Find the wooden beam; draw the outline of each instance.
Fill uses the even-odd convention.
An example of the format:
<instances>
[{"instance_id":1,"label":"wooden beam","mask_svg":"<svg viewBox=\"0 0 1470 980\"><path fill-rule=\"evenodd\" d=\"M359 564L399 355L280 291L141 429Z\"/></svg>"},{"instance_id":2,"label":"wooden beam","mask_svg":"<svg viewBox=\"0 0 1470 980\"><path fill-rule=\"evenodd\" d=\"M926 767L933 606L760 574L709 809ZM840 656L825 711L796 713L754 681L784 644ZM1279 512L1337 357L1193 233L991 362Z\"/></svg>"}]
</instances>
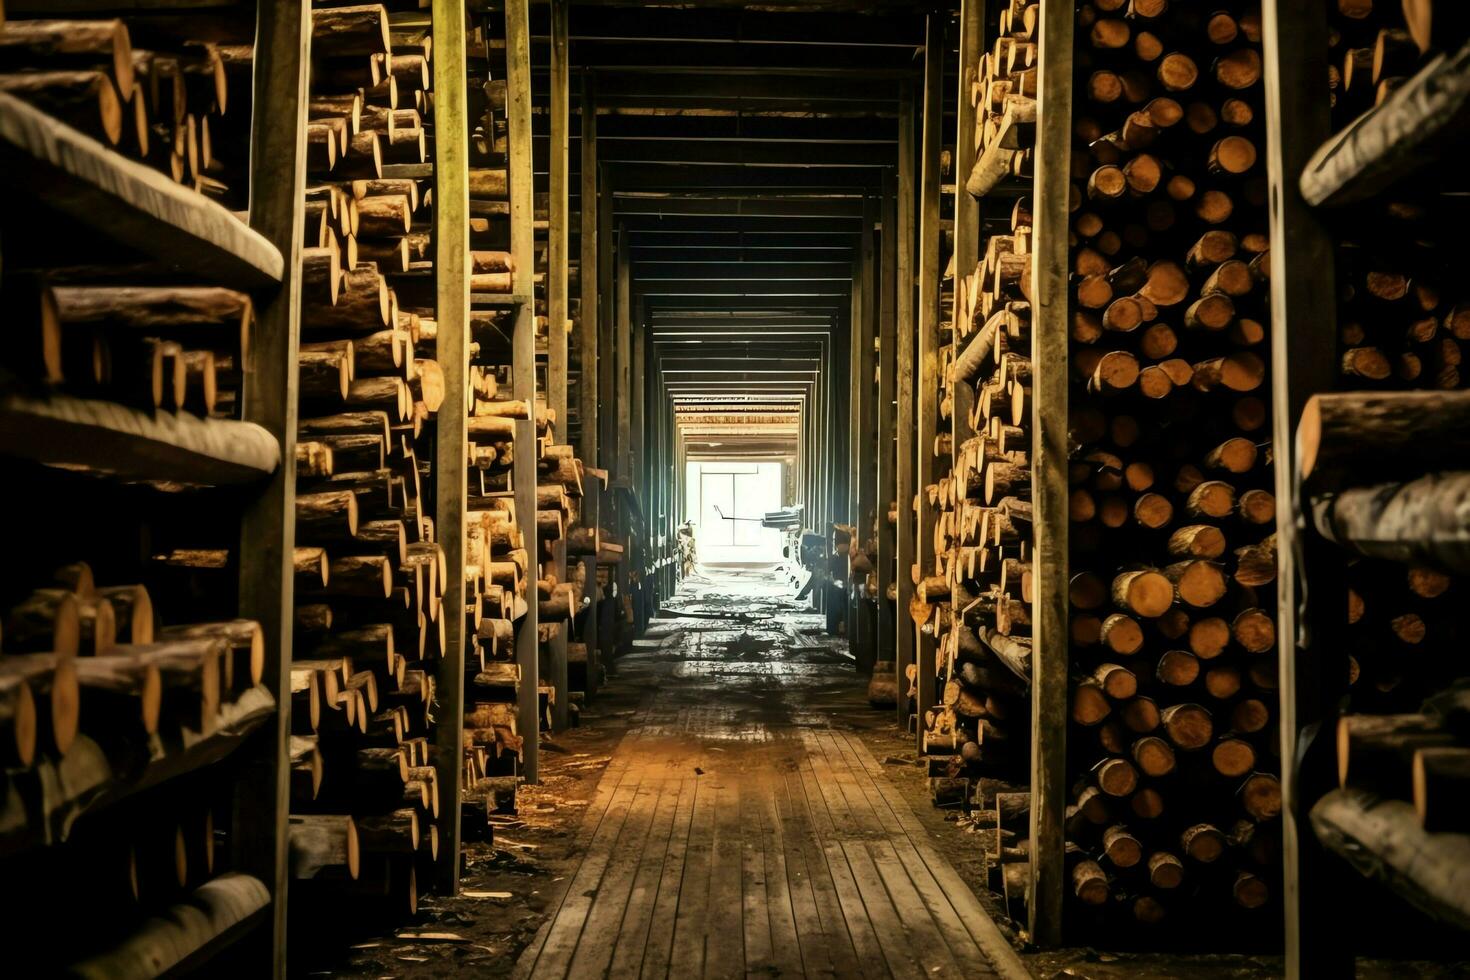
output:
<instances>
[{"instance_id":1,"label":"wooden beam","mask_svg":"<svg viewBox=\"0 0 1470 980\"><path fill-rule=\"evenodd\" d=\"M599 387L601 372L599 360L600 290L602 275L599 265L601 254L599 207L603 194L598 187L599 167L596 154L597 117L595 113L596 97L593 73L583 72L581 90L580 191L579 282L581 298L578 323L580 363L579 386L580 457L586 465L597 466L599 459ZM587 648L586 697L591 698L596 693L599 655L596 568L596 555L585 558L586 592L592 601L583 613L581 638ZM585 527L599 527L601 492L593 480L591 490L584 488L583 517Z\"/></svg>"},{"instance_id":2,"label":"wooden beam","mask_svg":"<svg viewBox=\"0 0 1470 980\"><path fill-rule=\"evenodd\" d=\"M531 107L528 11L530 0L504 0L507 95L507 131L509 155L511 250L514 261L513 292L526 297L532 296L534 269L534 211L530 123ZM524 740L522 773L528 783L539 781L539 619L537 603L528 601L528 611L521 619L516 636L516 658L520 668L519 729ZM516 306L513 346L512 393L514 398L534 401L536 394L534 304L524 301ZM536 511L535 422L523 420L516 422L513 479L516 510L523 527Z\"/></svg>"},{"instance_id":3,"label":"wooden beam","mask_svg":"<svg viewBox=\"0 0 1470 980\"><path fill-rule=\"evenodd\" d=\"M615 211L622 216L643 215L656 216L662 221L668 221L675 216L701 216L701 221L683 226L680 230L701 226L707 217L748 218L780 218L784 221L800 218L823 219L846 218L851 224L855 234L861 206L861 198L753 199L734 197L689 197L676 194L660 195L645 194L637 196L620 196L615 199Z\"/></svg>"},{"instance_id":4,"label":"wooden beam","mask_svg":"<svg viewBox=\"0 0 1470 980\"><path fill-rule=\"evenodd\" d=\"M547 401L557 420L559 441L568 439L568 344L566 331L559 328L568 318L569 197L570 185L570 78L568 42L569 0L550 0L550 127L547 291L547 322L557 328L548 330ZM550 640L548 652L550 679L554 692L552 728L559 732L569 728L569 702L567 646L570 621ZM565 540L552 541L553 569L557 582L567 581L567 561Z\"/></svg>"},{"instance_id":5,"label":"wooden beam","mask_svg":"<svg viewBox=\"0 0 1470 980\"><path fill-rule=\"evenodd\" d=\"M252 118L250 169L250 227L278 249L284 260L279 288L256 298L256 326L251 349L251 370L244 373L242 419L263 426L280 443L282 463L245 506L240 520L238 615L259 621L267 649L261 681L277 700L275 719L257 739L258 753L236 795L231 824L235 834L236 866L265 883L273 896L268 937L269 963L241 964L243 971L283 979L287 974L287 907L290 876L288 828L290 763L291 700L288 694L294 625L295 447L297 428L300 266L305 178L306 113L311 15L309 0L282 1L257 7L256 40L266 55L254 68L252 99L273 109Z\"/></svg>"},{"instance_id":6,"label":"wooden beam","mask_svg":"<svg viewBox=\"0 0 1470 980\"><path fill-rule=\"evenodd\" d=\"M470 124L464 81L466 74L466 26L463 5L455 0L433 0L435 121L434 159L434 228L437 335L435 352L444 377L443 409L434 418L435 534L450 570L442 585L445 649L437 670L436 777L442 800L460 800L464 766L463 732L465 660L464 616L448 612L465 608L464 578L467 498L466 387L469 353L469 232L468 135ZM461 835L459 807L453 805L439 815L441 843L436 872L436 890L447 895L458 895Z\"/></svg>"},{"instance_id":7,"label":"wooden beam","mask_svg":"<svg viewBox=\"0 0 1470 980\"><path fill-rule=\"evenodd\" d=\"M1050 4L1042 10L1040 31L1039 114L1033 188L1035 240L1032 268L1034 296L1031 362L1033 366L1032 434L1035 573L1033 617L1031 883L1028 926L1038 944L1055 947L1061 940L1066 890L1064 813L1069 797L1066 757L1070 633L1067 584L1069 579L1068 375L1069 175L1071 157L1073 12Z\"/></svg>"},{"instance_id":8,"label":"wooden beam","mask_svg":"<svg viewBox=\"0 0 1470 980\"><path fill-rule=\"evenodd\" d=\"M911 86L907 86L900 101L897 194L896 314L897 320L895 354L896 382L896 473L895 496L898 512L896 543L897 568L896 573L896 666L899 683L897 717L900 733L907 731L910 716L905 671L914 662L916 629L907 611L914 591L910 567L915 561L916 536L911 507L915 491L916 458L915 445L915 378L916 336L913 275L915 180L914 141L914 101Z\"/></svg>"},{"instance_id":9,"label":"wooden beam","mask_svg":"<svg viewBox=\"0 0 1470 980\"><path fill-rule=\"evenodd\" d=\"M895 582L896 554L896 532L886 519L888 504L896 499L897 470L895 401L897 392L896 353L897 341L896 324L897 284L895 266L897 254L896 175L885 175L881 206L880 254L877 261L880 279L878 323L878 385L876 412L876 437L877 485L874 505L877 512L877 548L875 558L878 584L876 654L877 661L892 661L896 656L896 605L888 599L888 589Z\"/></svg>"},{"instance_id":10,"label":"wooden beam","mask_svg":"<svg viewBox=\"0 0 1470 980\"><path fill-rule=\"evenodd\" d=\"M937 479L934 449L938 427L940 248L940 156L943 120L942 97L945 15L930 14L927 23L920 160L918 307L916 327L919 336L916 390L917 445L915 449L917 468L915 489L919 496L916 555L921 577L935 573L934 527L937 522L937 509L924 489ZM933 632L919 630L916 637L917 689L915 711L918 716L916 745L921 752L924 744L924 715L937 704L936 675L937 638ZM913 520L900 501L900 520Z\"/></svg>"},{"instance_id":11,"label":"wooden beam","mask_svg":"<svg viewBox=\"0 0 1470 980\"><path fill-rule=\"evenodd\" d=\"M1296 423L1310 395L1338 387L1337 362L1322 352L1336 350L1336 295L1334 238L1302 197L1298 179L1314 151L1332 134L1330 108L1316 84L1328 71L1328 27L1325 8L1282 0L1267 0L1262 4L1264 81L1267 132L1281 136L1265 142L1266 164L1270 194L1272 394L1275 489L1279 519L1276 629L1280 678L1280 708L1283 880L1286 943L1285 974L1292 980L1354 976L1353 942L1344 942L1332 883L1341 866L1322 850L1308 822L1315 789L1334 784L1336 752L1334 735L1339 698L1347 692L1348 660L1343 626L1348 620L1341 552L1314 535L1301 535L1293 518L1304 513L1295 436ZM1297 583L1310 574L1312 605L1304 618Z\"/></svg>"}]
</instances>

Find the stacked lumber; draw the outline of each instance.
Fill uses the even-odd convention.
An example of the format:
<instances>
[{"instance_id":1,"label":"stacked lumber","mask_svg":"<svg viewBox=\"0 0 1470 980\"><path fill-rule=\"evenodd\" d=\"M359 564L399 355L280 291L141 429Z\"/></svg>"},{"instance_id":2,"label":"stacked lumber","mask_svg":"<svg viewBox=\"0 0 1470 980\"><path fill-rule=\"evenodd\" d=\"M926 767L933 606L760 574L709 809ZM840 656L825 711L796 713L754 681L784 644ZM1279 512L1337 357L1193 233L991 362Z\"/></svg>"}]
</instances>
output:
<instances>
[{"instance_id":1,"label":"stacked lumber","mask_svg":"<svg viewBox=\"0 0 1470 980\"><path fill-rule=\"evenodd\" d=\"M52 117L56 126L94 136L118 154L145 159L176 179L231 204L244 201L249 153L251 33L231 23L213 29L181 11L138 20L10 20L0 27L0 90L28 102ZM23 390L108 402L146 413L186 414L204 419L236 417L241 363L249 354L255 307L247 293L127 264L87 264L42 250L41 258L17 253L6 265L5 294L25 327L0 355L0 366ZM222 444L252 437L250 432L214 430ZM240 45L193 38L237 39Z\"/></svg>"},{"instance_id":2,"label":"stacked lumber","mask_svg":"<svg viewBox=\"0 0 1470 980\"><path fill-rule=\"evenodd\" d=\"M1030 210L1027 198L1019 198L1011 212L1010 227L985 226L980 235L981 258L973 269L950 269L946 278L951 324L941 324L938 444L931 449L950 471L929 491L938 510L932 545L940 564L917 585L913 616L923 613L938 637L938 707L927 717L923 745L930 758L931 787L936 802L966 802L980 780L1024 778L1029 756L1030 552L1030 417L1029 268ZM969 91L976 118L976 162L962 189L980 198L1028 176L1035 106L1019 120L1006 99L1030 101L1022 92L1022 71L1029 66L1020 4L998 11L1002 34L981 58Z\"/></svg>"},{"instance_id":3,"label":"stacked lumber","mask_svg":"<svg viewBox=\"0 0 1470 980\"><path fill-rule=\"evenodd\" d=\"M1175 935L1207 937L1225 916L1264 915L1277 898L1280 794L1274 720L1277 697L1274 502L1266 376L1269 324L1260 16L1252 4L1191 5L1112 1L1080 7L1077 23L1072 205L1071 410L1071 701L1068 753L1074 786L1068 817L1069 927L1091 936L1168 924Z\"/></svg>"},{"instance_id":4,"label":"stacked lumber","mask_svg":"<svg viewBox=\"0 0 1470 980\"><path fill-rule=\"evenodd\" d=\"M220 762L276 711L275 699L261 682L266 647L260 625L249 620L160 625L147 584L99 585L89 564L73 561L6 604L0 664L0 754L4 793L11 803L0 825L0 854L5 875L36 885L0 900L7 937L56 936L58 908L95 913L100 926L83 937L69 936L68 959L99 951L139 930L146 919L223 870L226 857L215 858L214 808L228 803L227 781L214 779L208 793L196 789L203 768ZM79 895L74 886L80 875L90 883ZM56 948L42 944L53 965Z\"/></svg>"},{"instance_id":5,"label":"stacked lumber","mask_svg":"<svg viewBox=\"0 0 1470 980\"><path fill-rule=\"evenodd\" d=\"M444 400L443 374L436 359L430 157L432 115L427 24L415 14L392 15L380 4L314 8L303 257L297 465L295 640L292 665L293 731L308 773L292 783L291 824L292 873L298 887L411 913L420 886L438 854L438 815L457 801L440 799L433 746L435 680L445 649L444 583L451 572L434 534L433 417Z\"/></svg>"},{"instance_id":6,"label":"stacked lumber","mask_svg":"<svg viewBox=\"0 0 1470 980\"><path fill-rule=\"evenodd\" d=\"M143 163L237 211L247 207L253 22L240 18L203 18L184 10L154 16L119 19L8 19L0 31L0 90L29 103L120 154Z\"/></svg>"},{"instance_id":7,"label":"stacked lumber","mask_svg":"<svg viewBox=\"0 0 1470 980\"><path fill-rule=\"evenodd\" d=\"M1470 712L1459 655L1461 633L1456 602L1470 568L1464 554L1464 452L1469 404L1460 365L1470 328L1455 210L1437 195L1447 176L1457 172L1458 128L1441 101L1457 99L1469 24L1458 4L1363 2L1332 8L1330 95L1334 125L1345 134L1374 132L1380 122L1402 126L1407 113L1428 120L1407 126L1416 139L1401 145L1329 141L1313 161L1324 175L1351 171L1352 186L1337 188L1319 180L1307 199L1329 204L1353 201L1353 218L1336 238L1340 391L1319 393L1308 402L1298 425L1299 472L1306 522L1330 545L1328 569L1307 565L1308 582L1320 576L1347 590L1346 601L1332 602L1319 642L1346 660L1345 672L1324 681L1345 695L1336 730L1337 790L1326 793L1311 807L1311 825L1320 844L1436 922L1470 929L1464 874L1470 862L1470 832L1461 803L1470 766Z\"/></svg>"}]
</instances>

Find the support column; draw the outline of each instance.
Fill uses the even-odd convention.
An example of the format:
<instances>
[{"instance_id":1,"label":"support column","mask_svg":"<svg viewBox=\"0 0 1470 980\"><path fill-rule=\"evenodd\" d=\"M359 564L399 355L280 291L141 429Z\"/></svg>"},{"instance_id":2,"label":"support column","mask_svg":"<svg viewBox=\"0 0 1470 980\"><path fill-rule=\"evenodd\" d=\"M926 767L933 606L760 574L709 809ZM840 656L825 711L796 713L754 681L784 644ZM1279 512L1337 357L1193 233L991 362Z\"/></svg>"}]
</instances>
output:
<instances>
[{"instance_id":1,"label":"support column","mask_svg":"<svg viewBox=\"0 0 1470 980\"><path fill-rule=\"evenodd\" d=\"M547 399L560 441L569 437L568 392L568 341L564 327L568 314L569 198L569 124L570 74L568 60L568 0L550 0L550 120L547 295L548 326ZM569 701L567 643L573 620L567 619L548 643L549 680L553 688L552 727L557 732L569 726ZM567 581L566 533L552 543L552 571L558 583Z\"/></svg>"},{"instance_id":2,"label":"support column","mask_svg":"<svg viewBox=\"0 0 1470 980\"><path fill-rule=\"evenodd\" d=\"M875 563L877 570L877 661L890 662L896 659L898 618L895 604L887 597L895 581L897 530L887 519L888 505L896 499L897 480L895 399L897 382L896 363L896 290L895 265L897 253L896 173L886 171L883 178L879 271L881 278L878 366L879 370L876 431L877 489L875 504L877 530Z\"/></svg>"},{"instance_id":3,"label":"support column","mask_svg":"<svg viewBox=\"0 0 1470 980\"><path fill-rule=\"evenodd\" d=\"M444 646L436 681L435 767L438 790L446 801L460 799L464 752L462 743L466 644L464 615L450 612L466 608L463 570L466 564L467 448L465 388L469 357L469 264L468 111L466 95L466 29L464 5L453 0L436 0L433 8L435 93L434 226L437 331L436 354L442 370L444 387L443 410L435 415L435 533L449 571L443 584ZM441 894L459 893L460 812L457 805L440 814L440 852L435 882Z\"/></svg>"},{"instance_id":4,"label":"support column","mask_svg":"<svg viewBox=\"0 0 1470 980\"><path fill-rule=\"evenodd\" d=\"M916 553L921 577L935 573L936 558L932 530L937 520L936 506L924 490L936 480L935 446L938 424L938 334L940 275L940 150L943 119L942 96L945 15L929 14L927 21L925 68L922 114L921 170L917 330L919 347L916 387L917 411L916 488L919 498ZM915 711L919 717L917 744L922 750L924 714L936 705L936 633L919 627L916 643L918 671Z\"/></svg>"},{"instance_id":5,"label":"support column","mask_svg":"<svg viewBox=\"0 0 1470 980\"><path fill-rule=\"evenodd\" d=\"M856 371L854 390L859 395L851 428L855 436L855 464L853 468L854 500L852 519L857 529L855 543L866 542L874 518L878 465L875 455L882 430L875 428L878 393L874 378L876 361L874 346L875 332L874 233L877 220L877 199L869 195L865 198L863 228L858 257L857 318L854 339ZM870 675L877 657L875 607L866 593L854 588L853 595L858 596L850 639L854 642L854 653L859 674Z\"/></svg>"},{"instance_id":6,"label":"support column","mask_svg":"<svg viewBox=\"0 0 1470 980\"><path fill-rule=\"evenodd\" d=\"M513 397L534 405L536 396L534 306L534 208L532 152L529 0L506 0L507 132L509 159L511 250L514 262L513 291L516 298L512 374ZM539 712L539 618L534 583L528 588L527 609L516 632L516 658L520 669L519 726L523 741L523 776L528 783L538 782ZM535 541L537 471L535 453L536 432L534 419L516 421L514 462L512 472L517 520L529 539Z\"/></svg>"},{"instance_id":7,"label":"support column","mask_svg":"<svg viewBox=\"0 0 1470 980\"><path fill-rule=\"evenodd\" d=\"M907 668L915 662L917 628L910 617L909 606L915 591L911 571L916 559L915 517L912 508L915 491L916 456L915 381L916 336L913 275L915 182L914 139L915 110L912 83L903 83L899 105L899 159L896 214L897 244L895 261L896 279L896 474L895 497L897 505L896 632L897 718L900 729L906 731L909 721Z\"/></svg>"},{"instance_id":8,"label":"support column","mask_svg":"<svg viewBox=\"0 0 1470 980\"><path fill-rule=\"evenodd\" d=\"M596 139L595 89L592 74L584 73L581 86L580 117L581 138L580 179L579 291L581 299L579 311L578 340L580 358L579 385L580 443L577 454L586 467L598 467L600 414L599 407L599 226L599 196ZM584 594L591 599L582 616L582 639L587 649L585 694L590 700L598 687L597 555L584 558L586 582ZM583 485L582 519L585 526L595 529L600 526L600 480L590 476Z\"/></svg>"}]
</instances>

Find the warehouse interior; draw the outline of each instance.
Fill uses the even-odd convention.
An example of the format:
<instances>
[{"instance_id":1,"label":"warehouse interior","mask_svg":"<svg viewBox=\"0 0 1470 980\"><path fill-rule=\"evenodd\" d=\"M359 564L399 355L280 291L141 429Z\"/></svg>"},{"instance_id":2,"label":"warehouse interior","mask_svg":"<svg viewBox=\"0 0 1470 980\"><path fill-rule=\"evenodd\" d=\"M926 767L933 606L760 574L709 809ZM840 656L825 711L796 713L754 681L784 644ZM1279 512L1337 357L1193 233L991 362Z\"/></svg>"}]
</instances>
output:
<instances>
[{"instance_id":1,"label":"warehouse interior","mask_svg":"<svg viewBox=\"0 0 1470 980\"><path fill-rule=\"evenodd\" d=\"M0 0L0 288L12 323L0 351L0 448L13 558L0 569L0 931L17 976L668 977L1456 977L1470 970L1470 673L1462 664L1470 444L1462 155L1470 128L1470 10L1457 0L653 0Z\"/></svg>"}]
</instances>

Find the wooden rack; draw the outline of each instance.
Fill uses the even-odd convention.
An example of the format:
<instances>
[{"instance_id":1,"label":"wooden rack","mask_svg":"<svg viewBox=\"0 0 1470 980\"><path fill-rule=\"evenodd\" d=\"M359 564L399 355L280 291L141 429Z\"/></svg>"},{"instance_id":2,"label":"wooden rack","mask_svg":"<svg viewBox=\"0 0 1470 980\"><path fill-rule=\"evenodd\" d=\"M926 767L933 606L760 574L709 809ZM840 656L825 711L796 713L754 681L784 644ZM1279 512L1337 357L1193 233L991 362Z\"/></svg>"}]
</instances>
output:
<instances>
[{"instance_id":1,"label":"wooden rack","mask_svg":"<svg viewBox=\"0 0 1470 980\"><path fill-rule=\"evenodd\" d=\"M267 105L241 132L243 157L227 161L240 185L228 188L199 178L200 189L249 194L248 222L201 194L138 159L142 147L125 141L117 149L67 126L20 97L0 94L0 170L32 203L27 210L62 229L35 260L40 267L89 267L72 281L203 283L249 293L232 418L191 401L186 412L121 403L112 391L77 394L31 388L9 375L0 412L3 454L32 487L47 487L57 506L84 491L99 514L131 502L143 521L154 523L170 491L189 486L210 496L208 517L184 496L167 511L184 523L198 521L235 555L200 607L232 609L245 660L227 652L229 686L216 689L208 674L221 660L203 661L204 709L180 730L156 733L141 757L117 740L128 728L89 729L84 712L105 710L105 702L86 694L81 734L63 756L57 746L8 777L13 799L29 798L36 778L65 787L3 830L6 861L60 876L79 859L73 837L95 842L89 826L146 807L170 810L185 783L205 798L205 779L234 801L227 831L232 871L203 882L195 864L189 874L192 891L174 895L199 911L170 922L163 891L154 917L129 936L103 929L99 940L68 951L36 945L48 971L77 956L76 970L115 974L145 961L155 970L187 961L196 967L240 941L253 970L284 976L289 697L283 685L290 657L294 490L298 251L304 166L306 43L310 28L310 4L242 4L229 13L233 24L253 30L257 58L244 61L253 71L230 73L236 118L250 119L248 104ZM118 679L155 661L157 648L121 646L112 657L78 660L75 672L89 692L104 668L117 668ZM87 559L110 575L137 562L112 550L127 538L97 533L90 554L45 555L47 562ZM146 593L103 591L131 624L119 639L154 634ZM55 3L44 8L49 16L92 17L89 4ZM86 576L69 585L85 605L92 585Z\"/></svg>"}]
</instances>

